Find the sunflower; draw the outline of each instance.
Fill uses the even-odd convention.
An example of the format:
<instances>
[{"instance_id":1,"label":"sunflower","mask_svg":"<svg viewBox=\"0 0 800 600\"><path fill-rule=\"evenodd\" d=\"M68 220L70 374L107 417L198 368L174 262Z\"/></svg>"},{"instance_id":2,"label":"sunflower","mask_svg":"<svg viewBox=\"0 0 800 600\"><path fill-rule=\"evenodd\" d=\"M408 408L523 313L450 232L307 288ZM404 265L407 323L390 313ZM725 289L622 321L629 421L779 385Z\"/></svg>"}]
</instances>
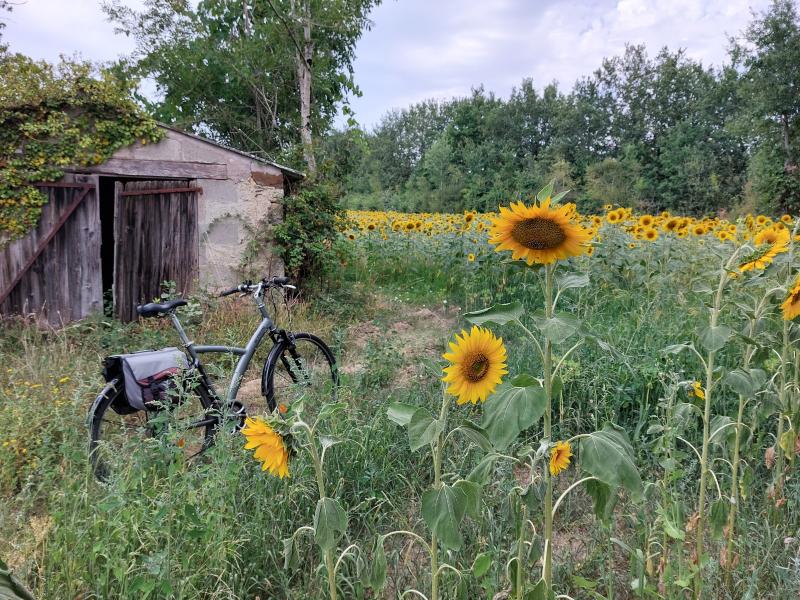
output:
<instances>
[{"instance_id":1,"label":"sunflower","mask_svg":"<svg viewBox=\"0 0 800 600\"><path fill-rule=\"evenodd\" d=\"M469 262L473 262L475 261L475 257L474 253L469 253L468 256L468 260Z\"/></svg>"},{"instance_id":2,"label":"sunflower","mask_svg":"<svg viewBox=\"0 0 800 600\"><path fill-rule=\"evenodd\" d=\"M798 277L792 289L786 299L781 306L785 320L791 320L800 315L800 277Z\"/></svg>"},{"instance_id":3,"label":"sunflower","mask_svg":"<svg viewBox=\"0 0 800 600\"><path fill-rule=\"evenodd\" d=\"M644 239L650 241L654 241L658 239L659 235L658 231L653 228L649 228L644 231L643 235Z\"/></svg>"},{"instance_id":4,"label":"sunflower","mask_svg":"<svg viewBox=\"0 0 800 600\"><path fill-rule=\"evenodd\" d=\"M573 455L569 441L558 442L551 448L550 455L549 469L552 476L556 476L562 471L567 469L570 463L570 459Z\"/></svg>"},{"instance_id":5,"label":"sunflower","mask_svg":"<svg viewBox=\"0 0 800 600\"><path fill-rule=\"evenodd\" d=\"M502 376L508 372L506 368L506 350L501 337L497 339L490 330L473 326L470 332L462 330L461 335L456 335L456 341L449 344L451 352L443 354L443 358L450 362L450 366L444 368L443 381L448 383L447 393L457 397L457 404L484 402L502 380Z\"/></svg>"},{"instance_id":6,"label":"sunflower","mask_svg":"<svg viewBox=\"0 0 800 600\"><path fill-rule=\"evenodd\" d=\"M591 239L590 232L577 223L574 213L569 206L551 208L549 198L537 205L527 206L521 202L511 204L510 208L500 207L500 216L493 219L489 242L497 246L495 251L511 250L513 259L524 259L528 265L539 264L549 264L561 259L583 254L585 250L584 244Z\"/></svg>"},{"instance_id":7,"label":"sunflower","mask_svg":"<svg viewBox=\"0 0 800 600\"><path fill-rule=\"evenodd\" d=\"M742 263L739 268L740 272L745 272L751 270L763 270L770 264L777 255L788 250L788 241L789 235L787 231L767 229L759 233L754 240L755 244L762 247L756 248L755 252Z\"/></svg>"},{"instance_id":8,"label":"sunflower","mask_svg":"<svg viewBox=\"0 0 800 600\"><path fill-rule=\"evenodd\" d=\"M262 463L262 470L268 471L273 475L283 478L289 475L288 465L289 453L283 438L267 423L263 419L247 417L241 432L247 440L244 449L255 449L254 458Z\"/></svg>"},{"instance_id":9,"label":"sunflower","mask_svg":"<svg viewBox=\"0 0 800 600\"><path fill-rule=\"evenodd\" d=\"M693 381L692 387L689 391L689 396L697 397L701 400L705 400L705 393L702 387L701 382L697 381Z\"/></svg>"}]
</instances>

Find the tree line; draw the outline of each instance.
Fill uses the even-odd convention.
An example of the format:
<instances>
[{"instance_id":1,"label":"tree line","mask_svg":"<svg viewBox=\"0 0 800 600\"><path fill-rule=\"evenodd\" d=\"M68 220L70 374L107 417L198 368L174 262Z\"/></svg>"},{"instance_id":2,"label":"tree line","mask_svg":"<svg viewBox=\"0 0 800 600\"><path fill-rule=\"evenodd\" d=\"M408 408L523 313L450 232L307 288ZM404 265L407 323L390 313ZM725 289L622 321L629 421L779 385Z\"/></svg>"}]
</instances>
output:
<instances>
[{"instance_id":1,"label":"tree line","mask_svg":"<svg viewBox=\"0 0 800 600\"><path fill-rule=\"evenodd\" d=\"M570 197L584 210L594 210L607 203L630 205L649 211L671 210L689 214L751 210L797 212L800 207L800 181L796 156L800 133L800 20L793 0L775 0L766 12L754 15L746 29L730 42L727 65L712 68L688 57L685 51L664 48L651 58L643 46L629 45L621 56L606 58L593 74L580 80L566 93L552 83L539 90L529 78L504 99L478 86L468 97L420 102L404 109L389 111L371 131L351 128L326 135L319 150L330 172L344 184L349 207L429 211L494 210L500 204L524 197L552 178L559 187L572 189Z\"/></svg>"}]
</instances>

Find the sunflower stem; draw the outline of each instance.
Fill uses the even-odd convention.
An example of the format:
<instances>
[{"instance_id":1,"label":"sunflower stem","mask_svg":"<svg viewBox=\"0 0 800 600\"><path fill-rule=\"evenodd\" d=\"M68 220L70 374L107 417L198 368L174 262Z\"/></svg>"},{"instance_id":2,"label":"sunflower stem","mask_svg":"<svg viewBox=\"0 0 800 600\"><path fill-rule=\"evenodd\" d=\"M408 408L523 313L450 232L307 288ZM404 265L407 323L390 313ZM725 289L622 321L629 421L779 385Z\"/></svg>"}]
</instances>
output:
<instances>
[{"instance_id":1,"label":"sunflower stem","mask_svg":"<svg viewBox=\"0 0 800 600\"><path fill-rule=\"evenodd\" d=\"M306 427L309 443L309 451L311 455L320 499L323 499L327 497L326 493L322 460L318 451L312 429ZM334 553L333 549L324 549L323 553L326 566L329 595L331 600L337 600L337 593L335 572Z\"/></svg>"},{"instance_id":2,"label":"sunflower stem","mask_svg":"<svg viewBox=\"0 0 800 600\"><path fill-rule=\"evenodd\" d=\"M552 548L553 526L553 478L549 470L545 467L545 475L547 488L544 503L544 560L542 577L548 590L552 588ZM550 442L552 435L551 427L552 411L552 341L545 335L543 357L543 372L546 401L544 416L544 438ZM546 319L552 318L554 310L553 293L553 281L554 265L549 264L545 266L545 278L544 293L545 315Z\"/></svg>"},{"instance_id":3,"label":"sunflower stem","mask_svg":"<svg viewBox=\"0 0 800 600\"><path fill-rule=\"evenodd\" d=\"M442 433L445 429L450 400L445 392L443 394L439 417L439 432L432 443L432 447L434 474L434 489L438 490L442 487L441 474L441 467L444 444L444 439ZM438 561L438 539L436 535L432 533L430 546L431 564L431 593L430 600L439 600L439 573L440 571Z\"/></svg>"},{"instance_id":4,"label":"sunflower stem","mask_svg":"<svg viewBox=\"0 0 800 600\"><path fill-rule=\"evenodd\" d=\"M525 544L525 531L527 519L527 506L523 498L522 502L521 513L521 519L517 545L517 555L516 584L516 596L517 600L523 600L524 592L523 581L524 577L523 572L523 555Z\"/></svg>"},{"instance_id":5,"label":"sunflower stem","mask_svg":"<svg viewBox=\"0 0 800 600\"><path fill-rule=\"evenodd\" d=\"M746 397L740 393L739 398L731 473L730 509L728 519L728 525L726 551L725 558L726 578L729 588L731 583L730 579L733 566L733 550L735 535L735 528L736 518L739 501L739 481L738 483L741 440L744 410L746 403ZM755 336L756 324L759 318L764 299L758 304L754 313L749 322L748 336L751 340ZM744 350L742 367L745 372L749 371L750 362L755 348L751 345L747 345Z\"/></svg>"},{"instance_id":6,"label":"sunflower stem","mask_svg":"<svg viewBox=\"0 0 800 600\"><path fill-rule=\"evenodd\" d=\"M706 487L709 469L708 462L710 439L711 402L713 389L714 365L716 350L709 350L705 363L706 370L705 377L705 397L703 419L703 438L702 451L700 459L700 484L698 502L698 517L695 552L698 567L694 577L694 599L699 600L702 596L703 581L702 576L702 558L704 550L705 516ZM724 287L729 277L728 268L736 253L734 254L722 270L711 313L710 322L711 330L717 326L721 306Z\"/></svg>"}]
</instances>

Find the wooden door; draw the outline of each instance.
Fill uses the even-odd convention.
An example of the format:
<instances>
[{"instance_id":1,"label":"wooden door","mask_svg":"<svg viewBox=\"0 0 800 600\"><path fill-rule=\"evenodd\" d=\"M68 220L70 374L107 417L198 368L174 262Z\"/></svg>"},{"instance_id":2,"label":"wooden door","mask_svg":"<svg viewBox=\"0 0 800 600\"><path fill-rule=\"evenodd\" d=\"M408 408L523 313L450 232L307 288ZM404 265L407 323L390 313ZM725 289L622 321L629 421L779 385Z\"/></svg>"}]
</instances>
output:
<instances>
[{"instance_id":1,"label":"wooden door","mask_svg":"<svg viewBox=\"0 0 800 600\"><path fill-rule=\"evenodd\" d=\"M67 174L61 181L38 186L48 197L37 226L24 237L0 249L0 314L37 314L52 325L57 326L102 310L101 235L96 177Z\"/></svg>"},{"instance_id":2,"label":"wooden door","mask_svg":"<svg viewBox=\"0 0 800 600\"><path fill-rule=\"evenodd\" d=\"M198 233L198 206L197 195L201 188L192 187L188 180L154 180L150 181L117 182L115 186L114 263L114 310L117 317L126 322L137 319L135 305L151 301L162 294L161 284L168 281L176 284L177 294L186 294L191 291L198 275L199 238Z\"/></svg>"}]
</instances>

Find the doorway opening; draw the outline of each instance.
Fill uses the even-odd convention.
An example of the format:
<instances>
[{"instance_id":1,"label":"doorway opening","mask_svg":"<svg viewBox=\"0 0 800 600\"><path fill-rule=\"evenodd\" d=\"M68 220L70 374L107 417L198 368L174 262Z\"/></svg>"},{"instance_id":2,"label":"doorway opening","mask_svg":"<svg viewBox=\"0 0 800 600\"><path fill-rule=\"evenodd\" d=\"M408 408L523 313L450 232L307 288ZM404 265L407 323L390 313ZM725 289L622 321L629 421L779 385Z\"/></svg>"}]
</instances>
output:
<instances>
[{"instance_id":1,"label":"doorway opening","mask_svg":"<svg viewBox=\"0 0 800 600\"><path fill-rule=\"evenodd\" d=\"M103 307L104 315L113 316L113 288L114 278L115 244L114 234L115 214L114 191L116 179L109 177L99 177L99 207L101 230L101 267L102 275Z\"/></svg>"}]
</instances>

